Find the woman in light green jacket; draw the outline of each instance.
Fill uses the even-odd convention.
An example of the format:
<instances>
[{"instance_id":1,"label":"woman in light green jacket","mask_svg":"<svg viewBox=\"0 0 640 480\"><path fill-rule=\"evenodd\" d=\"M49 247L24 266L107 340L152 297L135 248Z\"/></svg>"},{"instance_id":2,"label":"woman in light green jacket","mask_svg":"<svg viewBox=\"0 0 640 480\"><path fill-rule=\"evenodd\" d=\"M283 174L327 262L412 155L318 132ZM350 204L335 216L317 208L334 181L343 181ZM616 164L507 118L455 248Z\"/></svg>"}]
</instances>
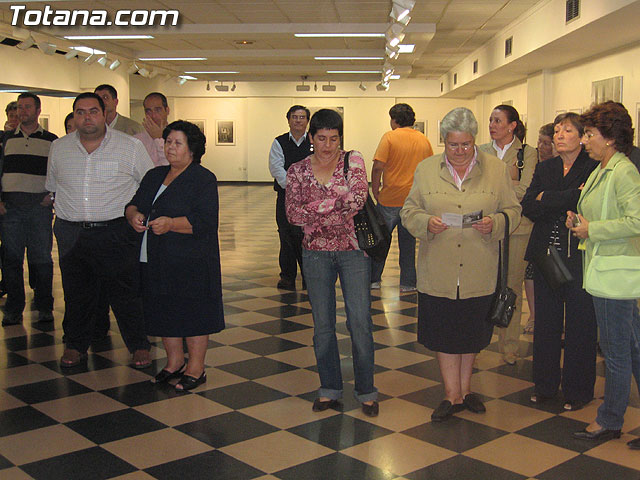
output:
<instances>
[{"instance_id":1,"label":"woman in light green jacket","mask_svg":"<svg viewBox=\"0 0 640 480\"><path fill-rule=\"evenodd\" d=\"M567 224L585 247L584 263L585 276L597 245L599 256L622 255L632 257L640 256L640 175L626 155L631 149L633 138L632 120L622 104L609 101L594 106L580 118L586 131L583 140L586 149L592 158L600 162L600 167L594 170L585 184L578 202L578 213L568 212ZM600 345L605 357L606 369L604 402L598 409L596 420L582 431L573 433L576 438L592 440L606 440L620 437L629 397L632 372L640 385L640 320L636 299L624 300L597 296L592 294L600 336ZM640 438L627 443L632 449L640 449Z\"/></svg>"}]
</instances>

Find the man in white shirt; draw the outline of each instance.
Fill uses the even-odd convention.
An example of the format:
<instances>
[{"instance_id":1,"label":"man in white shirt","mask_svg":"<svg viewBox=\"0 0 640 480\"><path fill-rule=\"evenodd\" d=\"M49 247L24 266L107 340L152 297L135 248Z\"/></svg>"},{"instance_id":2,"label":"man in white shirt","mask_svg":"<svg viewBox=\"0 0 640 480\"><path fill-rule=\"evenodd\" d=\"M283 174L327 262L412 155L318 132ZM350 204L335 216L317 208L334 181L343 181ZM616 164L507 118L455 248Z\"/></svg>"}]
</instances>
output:
<instances>
[{"instance_id":1,"label":"man in white shirt","mask_svg":"<svg viewBox=\"0 0 640 480\"><path fill-rule=\"evenodd\" d=\"M99 287L103 289L113 310L125 344L133 356L133 368L145 368L150 366L149 350L150 346L145 334L141 300L139 296L139 244L137 234L128 225L124 217L125 206L135 193L144 175L153 165L142 143L137 139L107 127L104 103L97 94L84 93L75 98L73 109L77 131L54 142L51 147L45 188L55 193L56 221L54 227L59 253L59 260L65 299L65 312L63 327L66 339L66 347L60 363L66 368L75 366L86 360L94 325L92 313L95 308Z\"/></svg>"}]
</instances>

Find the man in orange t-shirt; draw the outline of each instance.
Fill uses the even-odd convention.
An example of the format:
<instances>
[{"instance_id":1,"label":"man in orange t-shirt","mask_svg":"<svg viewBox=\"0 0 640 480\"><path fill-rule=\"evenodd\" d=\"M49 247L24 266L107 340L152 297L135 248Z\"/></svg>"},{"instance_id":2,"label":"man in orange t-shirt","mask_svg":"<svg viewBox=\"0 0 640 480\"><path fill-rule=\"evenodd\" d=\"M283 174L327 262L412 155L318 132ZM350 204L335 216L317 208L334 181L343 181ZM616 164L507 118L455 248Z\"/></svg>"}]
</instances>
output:
<instances>
[{"instance_id":1,"label":"man in orange t-shirt","mask_svg":"<svg viewBox=\"0 0 640 480\"><path fill-rule=\"evenodd\" d=\"M402 226L399 213L411 188L416 167L424 159L433 155L432 147L424 134L414 129L415 114L411 106L400 102L389 110L391 131L384 134L375 153L372 174L372 194L378 202L378 207L391 233L397 225L398 229L399 263L400 267L400 292L411 292L416 290L415 248L416 243L415 238ZM371 288L380 288L381 278L385 263L372 261Z\"/></svg>"}]
</instances>

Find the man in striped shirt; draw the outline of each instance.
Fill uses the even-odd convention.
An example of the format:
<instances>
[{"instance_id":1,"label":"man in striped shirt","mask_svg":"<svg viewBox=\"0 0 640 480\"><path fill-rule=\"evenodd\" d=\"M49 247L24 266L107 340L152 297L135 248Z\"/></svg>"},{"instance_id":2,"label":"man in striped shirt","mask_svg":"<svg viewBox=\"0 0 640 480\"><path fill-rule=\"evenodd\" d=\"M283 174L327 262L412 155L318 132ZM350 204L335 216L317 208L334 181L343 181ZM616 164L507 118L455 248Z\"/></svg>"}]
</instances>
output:
<instances>
[{"instance_id":1,"label":"man in striped shirt","mask_svg":"<svg viewBox=\"0 0 640 480\"><path fill-rule=\"evenodd\" d=\"M18 98L17 105L19 124L13 132L7 132L3 142L2 197L0 212L2 216L2 234L4 250L3 265L4 279L7 291L7 298L2 325L7 326L21 323L25 302L23 271L24 255L26 250L30 270L29 275L34 287L34 302L39 312L38 322L53 322L53 307L52 284L53 275L52 246L52 200L45 186L48 154L51 144L58 137L43 129L38 123L41 107L40 98L31 93L23 93Z\"/></svg>"},{"instance_id":2,"label":"man in striped shirt","mask_svg":"<svg viewBox=\"0 0 640 480\"><path fill-rule=\"evenodd\" d=\"M147 368L150 364L149 352L150 346L145 334L141 300L139 296L139 235L130 228L124 217L125 206L133 196L146 172L154 166L142 142L107 126L104 102L95 93L84 93L75 98L73 107L76 132L56 140L51 147L46 184L47 188L55 193L56 220L54 230L58 245L60 267L65 298L64 332L66 337L66 348L60 362L62 367L72 367L86 360L94 325L94 312L99 288L104 290L115 316L125 344L133 355L133 368Z\"/></svg>"}]
</instances>

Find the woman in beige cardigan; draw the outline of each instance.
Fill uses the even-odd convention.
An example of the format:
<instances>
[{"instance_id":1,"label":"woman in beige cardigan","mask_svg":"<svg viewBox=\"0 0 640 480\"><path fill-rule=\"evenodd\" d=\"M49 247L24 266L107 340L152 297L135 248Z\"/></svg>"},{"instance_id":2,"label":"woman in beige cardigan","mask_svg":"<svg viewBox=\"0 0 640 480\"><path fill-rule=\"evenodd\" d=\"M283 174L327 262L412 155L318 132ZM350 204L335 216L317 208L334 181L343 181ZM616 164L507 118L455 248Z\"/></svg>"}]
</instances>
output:
<instances>
[{"instance_id":1,"label":"woman in beige cardigan","mask_svg":"<svg viewBox=\"0 0 640 480\"><path fill-rule=\"evenodd\" d=\"M526 129L520 118L516 109L509 105L497 105L492 112L489 121L489 130L492 141L477 147L484 152L496 156L504 162L508 169L517 198L520 202L531 182L537 161L537 153L535 148L522 143L526 133ZM517 295L516 309L509 327L499 330L499 347L505 362L510 365L514 365L517 361L519 336L522 330L521 321L523 282L527 265L524 257L532 227L532 222L524 216L521 220L518 230L514 231L510 239L508 285Z\"/></svg>"},{"instance_id":2,"label":"woman in beige cardigan","mask_svg":"<svg viewBox=\"0 0 640 480\"><path fill-rule=\"evenodd\" d=\"M440 132L445 141L445 152L431 157L420 163L416 170L413 185L400 214L403 223L410 233L421 240L417 263L418 315L418 341L431 350L436 351L445 387L445 398L432 414L432 421L442 421L465 408L477 413L484 412L485 408L479 396L470 392L470 380L476 355L490 343L493 327L486 319L496 286L498 267L498 241L504 237L505 220L498 212L507 213L512 232L519 224L521 208L511 185L511 178L505 165L495 157L479 151L475 145L477 122L472 112L465 108L456 108L447 114L441 122Z\"/></svg>"}]
</instances>

